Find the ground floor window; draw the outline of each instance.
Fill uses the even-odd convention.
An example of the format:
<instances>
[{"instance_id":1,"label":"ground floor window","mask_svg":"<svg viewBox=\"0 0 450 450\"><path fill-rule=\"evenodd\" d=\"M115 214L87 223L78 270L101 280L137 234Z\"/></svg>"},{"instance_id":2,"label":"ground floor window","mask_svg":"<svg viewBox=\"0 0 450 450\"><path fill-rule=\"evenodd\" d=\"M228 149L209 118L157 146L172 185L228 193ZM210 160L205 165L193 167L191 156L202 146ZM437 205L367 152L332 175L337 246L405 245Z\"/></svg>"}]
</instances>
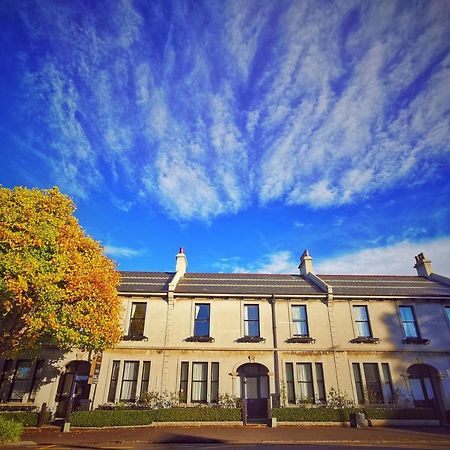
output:
<instances>
[{"instance_id":1,"label":"ground floor window","mask_svg":"<svg viewBox=\"0 0 450 450\"><path fill-rule=\"evenodd\" d=\"M35 398L42 376L44 360L31 360L27 359L13 360L9 359L3 361L0 373L0 401L24 401L33 402Z\"/></svg>"},{"instance_id":2,"label":"ground floor window","mask_svg":"<svg viewBox=\"0 0 450 450\"><path fill-rule=\"evenodd\" d=\"M181 403L187 403L189 398L192 403L197 403L218 402L219 396L219 362L192 362L182 361L180 367L180 382L179 399ZM190 380L190 391L188 391L189 387Z\"/></svg>"},{"instance_id":3,"label":"ground floor window","mask_svg":"<svg viewBox=\"0 0 450 450\"><path fill-rule=\"evenodd\" d=\"M291 362L287 362L285 365L286 371L286 391L288 403L294 404L300 402L306 403L323 402L327 401L326 400L324 376L322 363L299 362L295 364Z\"/></svg>"},{"instance_id":4,"label":"ground floor window","mask_svg":"<svg viewBox=\"0 0 450 450\"><path fill-rule=\"evenodd\" d=\"M130 401L134 402L143 394L149 391L150 375L150 369L151 365L150 361L125 361L116 360L112 361L107 401L112 402L116 401L119 388L120 386L120 392L119 399L126 402Z\"/></svg>"},{"instance_id":5,"label":"ground floor window","mask_svg":"<svg viewBox=\"0 0 450 450\"><path fill-rule=\"evenodd\" d=\"M389 403L393 401L394 394L390 370L388 363L381 363L381 372L380 371L380 365L377 363L353 363L352 365L354 382L357 400L360 405L366 402L373 404L384 403ZM380 372L382 374L383 378L381 378ZM362 374L364 374L364 378L363 380Z\"/></svg>"}]
</instances>

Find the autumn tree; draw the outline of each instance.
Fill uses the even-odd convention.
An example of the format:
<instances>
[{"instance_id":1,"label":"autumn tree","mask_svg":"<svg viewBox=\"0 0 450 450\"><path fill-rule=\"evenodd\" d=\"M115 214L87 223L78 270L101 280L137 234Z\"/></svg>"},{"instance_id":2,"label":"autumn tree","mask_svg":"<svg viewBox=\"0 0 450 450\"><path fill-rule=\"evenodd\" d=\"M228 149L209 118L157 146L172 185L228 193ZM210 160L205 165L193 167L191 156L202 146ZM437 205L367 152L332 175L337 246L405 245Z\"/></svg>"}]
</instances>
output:
<instances>
[{"instance_id":1,"label":"autumn tree","mask_svg":"<svg viewBox=\"0 0 450 450\"><path fill-rule=\"evenodd\" d=\"M55 188L47 190L20 188L8 189L0 186L0 357L15 357L22 353L35 354L45 347L54 346L62 350L74 348L97 351L110 347L119 340L121 332L119 319L121 307L116 288L120 279L114 263L104 255L100 244L85 234L74 215L75 208L72 200Z\"/></svg>"}]
</instances>

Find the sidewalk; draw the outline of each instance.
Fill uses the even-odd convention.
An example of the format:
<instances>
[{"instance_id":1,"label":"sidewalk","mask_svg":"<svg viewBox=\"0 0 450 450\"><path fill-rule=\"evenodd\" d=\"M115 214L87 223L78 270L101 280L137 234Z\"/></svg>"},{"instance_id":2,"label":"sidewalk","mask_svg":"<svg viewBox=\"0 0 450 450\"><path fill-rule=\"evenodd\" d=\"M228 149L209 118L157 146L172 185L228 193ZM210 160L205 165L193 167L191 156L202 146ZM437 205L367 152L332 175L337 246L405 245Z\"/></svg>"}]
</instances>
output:
<instances>
[{"instance_id":1,"label":"sidewalk","mask_svg":"<svg viewBox=\"0 0 450 450\"><path fill-rule=\"evenodd\" d=\"M419 429L371 428L304 427L294 426L284 426L276 428L271 428L256 426L216 426L202 427L172 426L91 429L73 428L67 433L62 433L58 427L30 428L26 429L22 437L23 441L29 441L42 445L49 445L53 444L68 445L75 442L79 445L113 444L130 442L135 443L214 443L245 444L266 443L289 444L330 444L334 443L375 444L404 444L411 443L429 445L433 442L441 448L450 448L450 427L424 427Z\"/></svg>"}]
</instances>

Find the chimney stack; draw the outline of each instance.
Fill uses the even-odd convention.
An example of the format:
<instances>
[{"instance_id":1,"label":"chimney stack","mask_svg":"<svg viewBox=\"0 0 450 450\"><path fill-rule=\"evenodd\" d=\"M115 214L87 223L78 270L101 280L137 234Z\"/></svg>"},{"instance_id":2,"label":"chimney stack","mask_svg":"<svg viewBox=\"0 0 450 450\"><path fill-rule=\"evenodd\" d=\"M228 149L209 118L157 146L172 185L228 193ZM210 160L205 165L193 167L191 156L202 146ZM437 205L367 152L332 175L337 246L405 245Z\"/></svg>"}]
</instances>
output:
<instances>
[{"instance_id":1,"label":"chimney stack","mask_svg":"<svg viewBox=\"0 0 450 450\"><path fill-rule=\"evenodd\" d=\"M418 276L419 276L427 278L432 274L432 271L431 260L427 259L426 258L423 253L419 253L415 258L416 263L413 267L417 270Z\"/></svg>"},{"instance_id":2,"label":"chimney stack","mask_svg":"<svg viewBox=\"0 0 450 450\"><path fill-rule=\"evenodd\" d=\"M312 258L309 254L308 250L306 248L300 258L300 264L298 267L300 270L300 274L305 276L309 273L313 272L313 267Z\"/></svg>"},{"instance_id":3,"label":"chimney stack","mask_svg":"<svg viewBox=\"0 0 450 450\"><path fill-rule=\"evenodd\" d=\"M186 256L184 252L184 248L180 246L180 250L176 256L176 274L180 277L184 276L186 272L187 266L187 260Z\"/></svg>"}]
</instances>

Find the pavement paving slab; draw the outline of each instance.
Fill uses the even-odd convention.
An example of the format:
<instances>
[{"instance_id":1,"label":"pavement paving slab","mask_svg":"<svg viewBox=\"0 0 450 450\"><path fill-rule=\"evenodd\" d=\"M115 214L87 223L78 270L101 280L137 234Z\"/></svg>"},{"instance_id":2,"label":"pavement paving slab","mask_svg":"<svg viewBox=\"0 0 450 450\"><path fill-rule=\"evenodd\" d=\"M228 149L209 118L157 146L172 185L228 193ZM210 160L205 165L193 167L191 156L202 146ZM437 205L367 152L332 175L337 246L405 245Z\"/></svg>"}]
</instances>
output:
<instances>
[{"instance_id":1,"label":"pavement paving slab","mask_svg":"<svg viewBox=\"0 0 450 450\"><path fill-rule=\"evenodd\" d=\"M409 429L372 427L368 428L306 427L300 426L282 426L275 428L256 426L226 426L190 427L186 426L136 427L91 429L79 428L73 428L67 433L62 433L59 427L50 426L41 428L27 428L23 435L23 441L33 442L41 447L48 446L48 450L56 450L56 446L75 445L79 448L105 448L109 445L114 449L129 444L129 448L135 448L142 444L204 444L216 444L221 446L225 444L295 444L304 446L321 444L326 448L335 445L380 446L393 445L397 448L411 448L412 443L418 448L429 448L450 449L450 427L428 427Z\"/></svg>"}]
</instances>

